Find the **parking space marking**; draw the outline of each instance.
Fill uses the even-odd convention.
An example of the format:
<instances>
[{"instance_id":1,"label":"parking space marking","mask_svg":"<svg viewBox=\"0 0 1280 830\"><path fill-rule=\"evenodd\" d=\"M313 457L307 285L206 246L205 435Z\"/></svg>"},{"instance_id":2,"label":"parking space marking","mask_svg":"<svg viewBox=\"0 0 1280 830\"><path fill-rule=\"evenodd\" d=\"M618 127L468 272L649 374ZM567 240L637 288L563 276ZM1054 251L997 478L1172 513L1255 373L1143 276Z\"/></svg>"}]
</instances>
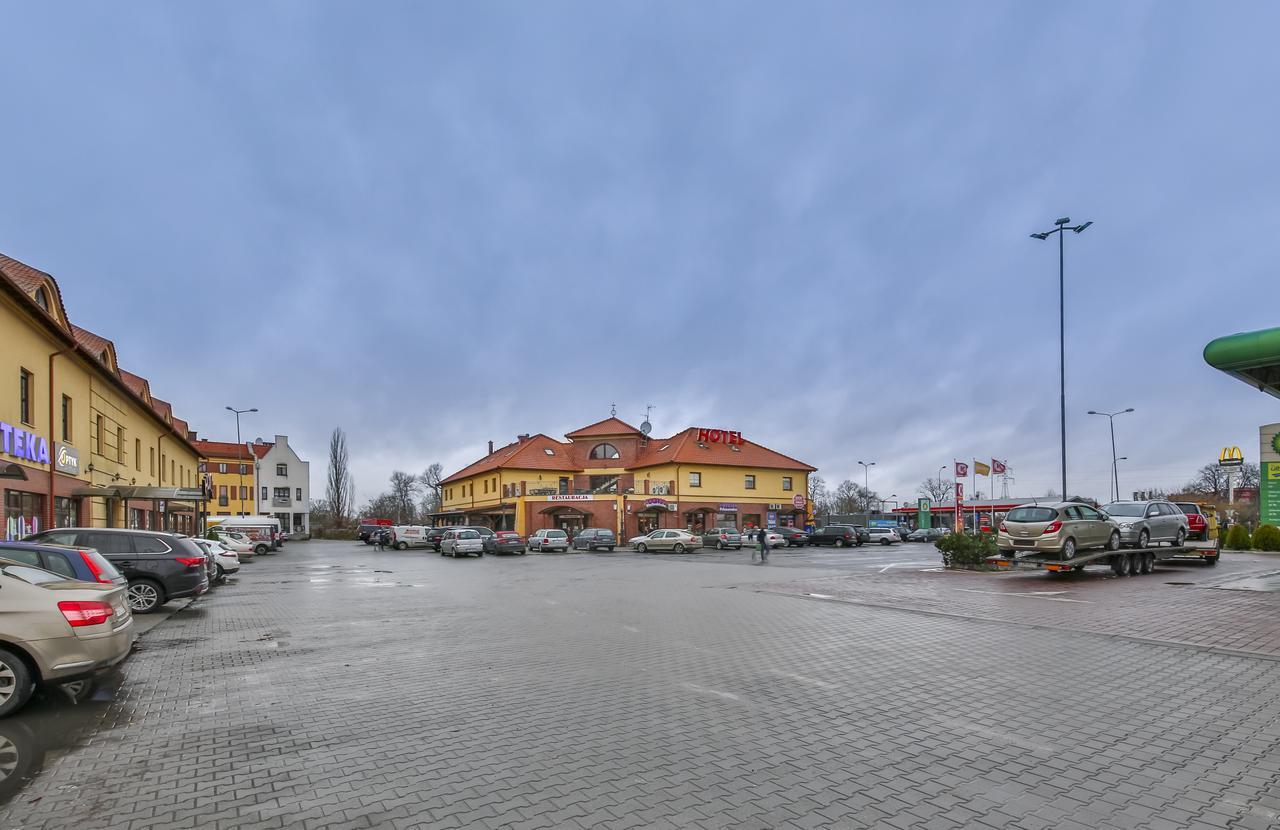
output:
<instances>
[{"instance_id":1,"label":"parking space marking","mask_svg":"<svg viewBox=\"0 0 1280 830\"><path fill-rule=\"evenodd\" d=\"M1054 594L1059 592L1012 592L986 591L977 589L957 588L955 590L968 593L983 594L987 594L999 596L1013 596L1043 599L1051 601L1088 604L1092 604L1092 601L1048 595L1046 594Z\"/></svg>"}]
</instances>

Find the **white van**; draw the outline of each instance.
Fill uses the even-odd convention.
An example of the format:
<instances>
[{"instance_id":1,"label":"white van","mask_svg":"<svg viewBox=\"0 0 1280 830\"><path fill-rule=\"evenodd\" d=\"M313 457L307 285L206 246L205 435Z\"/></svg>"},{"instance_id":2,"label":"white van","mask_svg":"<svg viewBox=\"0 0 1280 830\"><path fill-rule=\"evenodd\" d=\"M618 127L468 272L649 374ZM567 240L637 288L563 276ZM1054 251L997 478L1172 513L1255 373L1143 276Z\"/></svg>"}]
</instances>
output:
<instances>
[{"instance_id":1,"label":"white van","mask_svg":"<svg viewBox=\"0 0 1280 830\"><path fill-rule=\"evenodd\" d=\"M280 520L270 516L258 515L233 517L223 516L209 516L206 520L206 530L220 529L245 534L255 542L264 542L272 549L278 549L282 546Z\"/></svg>"},{"instance_id":2,"label":"white van","mask_svg":"<svg viewBox=\"0 0 1280 830\"><path fill-rule=\"evenodd\" d=\"M392 526L390 529L392 533L392 546L398 550L404 550L411 547L428 547L427 536L432 528L424 526L407 525L409 526Z\"/></svg>"}]
</instances>

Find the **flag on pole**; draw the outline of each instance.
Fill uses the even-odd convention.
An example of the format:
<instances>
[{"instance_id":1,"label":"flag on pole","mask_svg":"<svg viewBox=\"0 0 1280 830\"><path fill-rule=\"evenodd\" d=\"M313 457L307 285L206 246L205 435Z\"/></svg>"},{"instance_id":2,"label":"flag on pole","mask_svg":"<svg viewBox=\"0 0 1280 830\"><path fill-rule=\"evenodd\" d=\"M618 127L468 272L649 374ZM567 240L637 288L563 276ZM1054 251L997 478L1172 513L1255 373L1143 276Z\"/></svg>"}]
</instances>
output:
<instances>
[{"instance_id":1,"label":"flag on pole","mask_svg":"<svg viewBox=\"0 0 1280 830\"><path fill-rule=\"evenodd\" d=\"M1005 463L993 458L991 465L992 469L995 474L1005 474L1007 471L1007 467Z\"/></svg>"},{"instance_id":2,"label":"flag on pole","mask_svg":"<svg viewBox=\"0 0 1280 830\"><path fill-rule=\"evenodd\" d=\"M956 461L955 464L955 476L957 479L965 477L969 474L969 465L963 462Z\"/></svg>"},{"instance_id":3,"label":"flag on pole","mask_svg":"<svg viewBox=\"0 0 1280 830\"><path fill-rule=\"evenodd\" d=\"M990 476L991 472L991 467L983 462L979 462L975 460L974 463L976 475Z\"/></svg>"}]
</instances>

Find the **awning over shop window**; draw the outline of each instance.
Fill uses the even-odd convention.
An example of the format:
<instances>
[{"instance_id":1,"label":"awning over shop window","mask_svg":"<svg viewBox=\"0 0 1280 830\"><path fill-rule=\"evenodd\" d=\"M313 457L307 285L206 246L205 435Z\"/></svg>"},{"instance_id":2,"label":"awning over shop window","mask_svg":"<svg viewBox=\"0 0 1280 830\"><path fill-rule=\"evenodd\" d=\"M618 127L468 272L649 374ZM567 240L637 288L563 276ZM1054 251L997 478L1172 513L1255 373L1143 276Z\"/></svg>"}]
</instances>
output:
<instances>
[{"instance_id":1,"label":"awning over shop window","mask_svg":"<svg viewBox=\"0 0 1280 830\"><path fill-rule=\"evenodd\" d=\"M575 507L563 505L550 506L539 511L542 514L548 514L552 515L561 514L574 514L586 517L588 513Z\"/></svg>"},{"instance_id":2,"label":"awning over shop window","mask_svg":"<svg viewBox=\"0 0 1280 830\"><path fill-rule=\"evenodd\" d=\"M174 488L143 486L109 486L107 487L83 487L73 490L71 495L79 497L84 496L90 497L144 500L169 500L198 502L205 500L204 493L200 488Z\"/></svg>"}]
</instances>

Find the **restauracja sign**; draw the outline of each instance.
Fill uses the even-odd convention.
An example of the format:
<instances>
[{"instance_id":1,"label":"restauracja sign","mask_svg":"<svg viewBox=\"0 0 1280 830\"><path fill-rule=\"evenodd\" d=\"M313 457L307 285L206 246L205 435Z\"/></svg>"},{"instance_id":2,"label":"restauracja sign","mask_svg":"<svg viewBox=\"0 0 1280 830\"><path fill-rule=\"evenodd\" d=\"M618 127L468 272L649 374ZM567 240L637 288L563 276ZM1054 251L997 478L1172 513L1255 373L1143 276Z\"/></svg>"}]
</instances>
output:
<instances>
[{"instance_id":1,"label":"restauracja sign","mask_svg":"<svg viewBox=\"0 0 1280 830\"><path fill-rule=\"evenodd\" d=\"M33 433L7 423L0 420L0 451L9 456L23 460L43 464L50 464L49 448L46 439Z\"/></svg>"}]
</instances>

